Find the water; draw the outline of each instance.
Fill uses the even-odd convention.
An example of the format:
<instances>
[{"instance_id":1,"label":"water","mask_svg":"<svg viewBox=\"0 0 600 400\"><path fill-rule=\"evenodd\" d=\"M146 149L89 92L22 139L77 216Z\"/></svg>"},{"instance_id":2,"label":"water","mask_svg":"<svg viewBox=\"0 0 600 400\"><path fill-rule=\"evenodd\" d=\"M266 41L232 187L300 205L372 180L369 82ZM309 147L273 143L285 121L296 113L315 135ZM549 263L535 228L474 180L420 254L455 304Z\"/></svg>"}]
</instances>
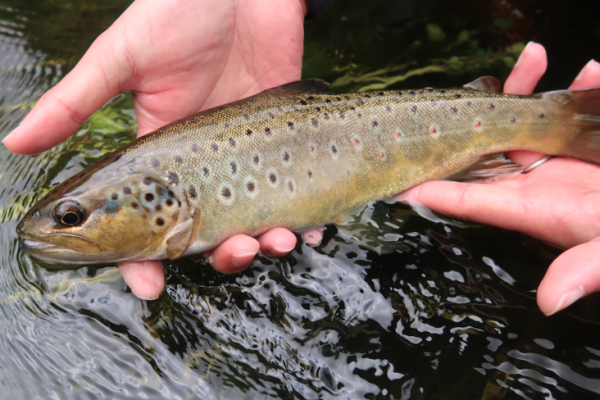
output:
<instances>
[{"instance_id":1,"label":"water","mask_svg":"<svg viewBox=\"0 0 600 400\"><path fill-rule=\"evenodd\" d=\"M167 289L155 302L134 298L115 267L69 269L37 263L20 252L14 229L20 214L51 187L134 138L136 128L131 97L125 94L114 99L88 121L73 139L37 157L15 156L0 147L0 249L0 399L170 398L403 399L525 399L600 398L600 313L597 306L600 296L593 295L548 319L537 310L534 293L545 271L559 251L524 235L438 216L435 222L421 217L404 205L372 204L343 230L329 226L322 244L314 250L300 243L292 254L277 260L261 256L245 272L228 277L215 272L200 258L166 263ZM599 14L580 5L549 1L384 1L366 6L364 2L339 0L323 17L307 24L304 76L329 79L336 90L362 90L376 85L394 88L459 85L486 73L505 78L527 39L542 41L549 48L550 68L539 90L564 88L586 61L599 55L600 34L592 17ZM69 2L0 0L0 132L9 133L40 96L71 69L92 40L122 12L128 2L76 0Z\"/></svg>"}]
</instances>

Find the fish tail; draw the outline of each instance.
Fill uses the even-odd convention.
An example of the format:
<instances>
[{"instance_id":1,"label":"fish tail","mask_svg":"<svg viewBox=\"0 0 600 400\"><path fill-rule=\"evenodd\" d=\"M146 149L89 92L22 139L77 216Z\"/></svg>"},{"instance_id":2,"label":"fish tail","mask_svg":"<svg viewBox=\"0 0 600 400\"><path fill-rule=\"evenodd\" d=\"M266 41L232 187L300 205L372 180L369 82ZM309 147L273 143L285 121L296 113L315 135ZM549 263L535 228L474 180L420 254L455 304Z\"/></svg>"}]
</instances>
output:
<instances>
[{"instance_id":1,"label":"fish tail","mask_svg":"<svg viewBox=\"0 0 600 400\"><path fill-rule=\"evenodd\" d=\"M594 89L554 92L558 95L563 96L562 99L574 114L572 121L573 138L566 144L563 155L600 165L600 88Z\"/></svg>"}]
</instances>

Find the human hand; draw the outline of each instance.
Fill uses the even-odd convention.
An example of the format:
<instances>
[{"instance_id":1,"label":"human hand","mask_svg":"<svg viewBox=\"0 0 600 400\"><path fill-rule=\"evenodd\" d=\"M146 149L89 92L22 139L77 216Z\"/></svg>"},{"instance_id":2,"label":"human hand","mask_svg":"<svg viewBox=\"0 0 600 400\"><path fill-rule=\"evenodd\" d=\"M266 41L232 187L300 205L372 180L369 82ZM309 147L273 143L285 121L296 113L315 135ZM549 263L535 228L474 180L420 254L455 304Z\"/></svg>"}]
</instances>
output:
<instances>
[{"instance_id":1,"label":"human hand","mask_svg":"<svg viewBox=\"0 0 600 400\"><path fill-rule=\"evenodd\" d=\"M531 172L509 179L481 184L472 184L444 181L430 181L403 193L403 197L446 215L496 226L525 233L561 248L569 248L552 263L539 287L537 295L538 306L546 315L550 315L566 307L587 294L600 290L600 183L600 167L569 158L555 158L536 168ZM530 94L545 71L547 63L545 50L540 44L530 43L523 52L505 85L505 92L515 94ZM589 61L569 89L580 89L600 87L600 63ZM539 154L522 151L515 151L508 154L510 159L527 167L543 156Z\"/></svg>"},{"instance_id":2,"label":"human hand","mask_svg":"<svg viewBox=\"0 0 600 400\"><path fill-rule=\"evenodd\" d=\"M22 154L35 154L56 145L75 132L90 115L115 95L124 91L132 91L138 124L138 136L142 136L171 122L199 111L243 98L269 88L300 79L303 44L303 21L307 10L305 0L204 0L136 0L116 22L95 41L75 68L57 85L45 94L21 123L3 142L9 150ZM286 254L294 248L297 239L290 231L275 229L262 235L258 240L244 235L236 235L223 243L207 256L215 269L227 273L237 272L249 265L260 248L264 253L276 256ZM141 298L150 299L158 297L164 286L164 273L162 263L157 261L123 263L119 266L125 280L133 292Z\"/></svg>"}]
</instances>

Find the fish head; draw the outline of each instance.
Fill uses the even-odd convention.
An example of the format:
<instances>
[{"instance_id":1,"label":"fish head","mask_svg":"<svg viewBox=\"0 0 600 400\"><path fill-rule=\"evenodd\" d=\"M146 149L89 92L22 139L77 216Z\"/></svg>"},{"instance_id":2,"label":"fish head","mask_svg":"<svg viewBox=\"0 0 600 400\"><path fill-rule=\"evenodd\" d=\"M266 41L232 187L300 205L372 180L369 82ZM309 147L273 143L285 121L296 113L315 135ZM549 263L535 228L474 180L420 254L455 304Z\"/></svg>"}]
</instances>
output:
<instances>
[{"instance_id":1,"label":"fish head","mask_svg":"<svg viewBox=\"0 0 600 400\"><path fill-rule=\"evenodd\" d=\"M18 224L17 233L24 240L20 247L27 253L46 262L77 265L109 263L133 260L165 259L164 243L168 234L177 223L180 214L181 204L164 180L141 173L131 172L124 174L118 170L99 170L67 181L58 186L32 207Z\"/></svg>"}]
</instances>

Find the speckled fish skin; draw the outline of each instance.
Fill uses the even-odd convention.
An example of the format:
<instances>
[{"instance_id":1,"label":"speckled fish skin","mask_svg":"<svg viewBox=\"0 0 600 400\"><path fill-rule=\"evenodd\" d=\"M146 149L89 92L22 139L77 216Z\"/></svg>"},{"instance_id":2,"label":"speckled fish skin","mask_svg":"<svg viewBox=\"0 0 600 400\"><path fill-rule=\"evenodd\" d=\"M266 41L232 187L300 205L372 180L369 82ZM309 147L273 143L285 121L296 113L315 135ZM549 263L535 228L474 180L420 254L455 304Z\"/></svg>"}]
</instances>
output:
<instances>
[{"instance_id":1,"label":"speckled fish skin","mask_svg":"<svg viewBox=\"0 0 600 400\"><path fill-rule=\"evenodd\" d=\"M205 111L167 126L128 145L58 186L27 213L17 228L25 250L43 260L69 264L77 264L172 258L200 253L213 248L227 238L240 233L256 236L274 227L285 227L298 232L331 222L338 216L371 200L386 198L428 180L454 176L487 155L518 149L575 157L594 162L600 161L598 149L599 90L551 92L526 96L514 96L465 88L387 91L333 95L324 82L313 80L289 84L228 105ZM60 202L82 208L82 223L67 227L56 221ZM498 86L494 78L483 78L475 87Z\"/></svg>"}]
</instances>

